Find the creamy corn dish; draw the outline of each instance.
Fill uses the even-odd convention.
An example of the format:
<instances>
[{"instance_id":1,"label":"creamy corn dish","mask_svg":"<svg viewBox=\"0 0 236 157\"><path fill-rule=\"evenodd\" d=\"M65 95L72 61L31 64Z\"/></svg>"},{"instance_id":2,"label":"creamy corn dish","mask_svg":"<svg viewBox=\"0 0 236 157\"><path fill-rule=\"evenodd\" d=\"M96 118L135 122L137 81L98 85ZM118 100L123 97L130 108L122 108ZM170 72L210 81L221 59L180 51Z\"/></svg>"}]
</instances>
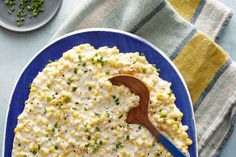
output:
<instances>
[{"instance_id":1,"label":"creamy corn dish","mask_svg":"<svg viewBox=\"0 0 236 157\"><path fill-rule=\"evenodd\" d=\"M139 105L139 96L133 94L126 86L114 86L107 80L112 76L118 74L129 74L139 78L146 84L150 91L149 118L154 125L164 134L169 137L182 152L189 156L188 147L193 143L186 132L189 126L182 125L181 120L183 115L175 105L175 97L170 88L171 83L163 80L159 77L159 70L153 65L148 63L144 55L137 52L133 53L120 53L116 47L110 48L105 46L97 49L88 44L84 44L75 47L64 53L60 59L53 62L49 61L42 72L39 73L30 86L30 93L28 99L25 103L24 111L18 117L18 123L15 129L15 134L12 153L12 156L21 157L41 156L44 157L75 157L79 156L84 157L96 156L113 157L141 157L172 156L162 145L158 143L145 127L135 124L126 124L127 112L132 108Z\"/></svg>"}]
</instances>

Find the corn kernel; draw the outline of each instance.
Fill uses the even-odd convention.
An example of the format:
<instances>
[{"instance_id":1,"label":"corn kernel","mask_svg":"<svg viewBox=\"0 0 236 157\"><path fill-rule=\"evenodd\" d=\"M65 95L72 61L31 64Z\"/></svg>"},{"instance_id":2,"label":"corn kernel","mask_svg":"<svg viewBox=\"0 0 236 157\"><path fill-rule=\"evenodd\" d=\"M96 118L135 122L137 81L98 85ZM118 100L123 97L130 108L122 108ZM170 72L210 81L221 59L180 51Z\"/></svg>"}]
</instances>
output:
<instances>
[{"instance_id":1,"label":"corn kernel","mask_svg":"<svg viewBox=\"0 0 236 157\"><path fill-rule=\"evenodd\" d=\"M164 119L162 118L157 118L157 122L162 123L164 122Z\"/></svg>"},{"instance_id":2,"label":"corn kernel","mask_svg":"<svg viewBox=\"0 0 236 157\"><path fill-rule=\"evenodd\" d=\"M23 129L24 125L22 124L18 124L18 126L14 129L15 133L17 131L21 131Z\"/></svg>"},{"instance_id":3,"label":"corn kernel","mask_svg":"<svg viewBox=\"0 0 236 157\"><path fill-rule=\"evenodd\" d=\"M175 131L177 131L179 127L177 126L179 125L175 124L172 126L172 130Z\"/></svg>"},{"instance_id":4,"label":"corn kernel","mask_svg":"<svg viewBox=\"0 0 236 157\"><path fill-rule=\"evenodd\" d=\"M61 118L60 114L56 114L56 120L58 120L58 122Z\"/></svg>"},{"instance_id":5,"label":"corn kernel","mask_svg":"<svg viewBox=\"0 0 236 157\"><path fill-rule=\"evenodd\" d=\"M144 141L145 140L148 138L146 135L142 135L141 137Z\"/></svg>"},{"instance_id":6,"label":"corn kernel","mask_svg":"<svg viewBox=\"0 0 236 157\"><path fill-rule=\"evenodd\" d=\"M91 127L89 124L87 125L86 126L87 129L91 129Z\"/></svg>"},{"instance_id":7,"label":"corn kernel","mask_svg":"<svg viewBox=\"0 0 236 157\"><path fill-rule=\"evenodd\" d=\"M83 44L78 47L82 50L85 49L92 49L93 47L89 44Z\"/></svg>"},{"instance_id":8,"label":"corn kernel","mask_svg":"<svg viewBox=\"0 0 236 157\"><path fill-rule=\"evenodd\" d=\"M158 79L156 78L152 78L152 81L155 85L157 83Z\"/></svg>"},{"instance_id":9,"label":"corn kernel","mask_svg":"<svg viewBox=\"0 0 236 157\"><path fill-rule=\"evenodd\" d=\"M61 153L59 156L60 157L65 157L65 155Z\"/></svg>"},{"instance_id":10,"label":"corn kernel","mask_svg":"<svg viewBox=\"0 0 236 157\"><path fill-rule=\"evenodd\" d=\"M70 133L70 135L74 135L75 133L75 131L73 129Z\"/></svg>"},{"instance_id":11,"label":"corn kernel","mask_svg":"<svg viewBox=\"0 0 236 157\"><path fill-rule=\"evenodd\" d=\"M153 89L153 85L152 87L149 83L147 86L149 90Z\"/></svg>"},{"instance_id":12,"label":"corn kernel","mask_svg":"<svg viewBox=\"0 0 236 157\"><path fill-rule=\"evenodd\" d=\"M27 128L25 128L25 132L28 133L31 131Z\"/></svg>"},{"instance_id":13,"label":"corn kernel","mask_svg":"<svg viewBox=\"0 0 236 157\"><path fill-rule=\"evenodd\" d=\"M163 124L159 126L161 127L160 128L163 130L167 130L167 126Z\"/></svg>"},{"instance_id":14,"label":"corn kernel","mask_svg":"<svg viewBox=\"0 0 236 157\"><path fill-rule=\"evenodd\" d=\"M35 133L34 136L35 138L39 137L39 133Z\"/></svg>"},{"instance_id":15,"label":"corn kernel","mask_svg":"<svg viewBox=\"0 0 236 157\"><path fill-rule=\"evenodd\" d=\"M48 155L49 154L49 150L44 148L41 148L41 153L42 151L43 155Z\"/></svg>"},{"instance_id":16,"label":"corn kernel","mask_svg":"<svg viewBox=\"0 0 236 157\"><path fill-rule=\"evenodd\" d=\"M79 125L77 129L80 131L82 131L84 127L81 125Z\"/></svg>"},{"instance_id":17,"label":"corn kernel","mask_svg":"<svg viewBox=\"0 0 236 157\"><path fill-rule=\"evenodd\" d=\"M143 144L143 140L139 138L136 140L136 142L138 146L142 146Z\"/></svg>"},{"instance_id":18,"label":"corn kernel","mask_svg":"<svg viewBox=\"0 0 236 157\"><path fill-rule=\"evenodd\" d=\"M46 131L44 131L43 135L46 136L48 136L49 133Z\"/></svg>"},{"instance_id":19,"label":"corn kernel","mask_svg":"<svg viewBox=\"0 0 236 157\"><path fill-rule=\"evenodd\" d=\"M90 113L89 115L91 118L95 118L96 117L94 113Z\"/></svg>"},{"instance_id":20,"label":"corn kernel","mask_svg":"<svg viewBox=\"0 0 236 157\"><path fill-rule=\"evenodd\" d=\"M105 84L107 85L105 85L108 91L111 91L112 87L112 84L108 83Z\"/></svg>"},{"instance_id":21,"label":"corn kernel","mask_svg":"<svg viewBox=\"0 0 236 157\"><path fill-rule=\"evenodd\" d=\"M145 144L146 146L151 147L153 146L153 142L151 141L146 141Z\"/></svg>"},{"instance_id":22,"label":"corn kernel","mask_svg":"<svg viewBox=\"0 0 236 157\"><path fill-rule=\"evenodd\" d=\"M172 156L170 152L167 152L166 156L167 154L167 157L171 157Z\"/></svg>"},{"instance_id":23,"label":"corn kernel","mask_svg":"<svg viewBox=\"0 0 236 157\"><path fill-rule=\"evenodd\" d=\"M95 119L93 120L92 120L90 124L93 125L97 124L99 122Z\"/></svg>"},{"instance_id":24,"label":"corn kernel","mask_svg":"<svg viewBox=\"0 0 236 157\"><path fill-rule=\"evenodd\" d=\"M167 115L167 111L166 110L162 110L160 113L161 116L166 116Z\"/></svg>"},{"instance_id":25,"label":"corn kernel","mask_svg":"<svg viewBox=\"0 0 236 157\"><path fill-rule=\"evenodd\" d=\"M182 118L183 117L183 113L180 112L178 115L179 118Z\"/></svg>"},{"instance_id":26,"label":"corn kernel","mask_svg":"<svg viewBox=\"0 0 236 157\"><path fill-rule=\"evenodd\" d=\"M121 150L121 154L122 156L126 156L127 154L128 153L124 150Z\"/></svg>"},{"instance_id":27,"label":"corn kernel","mask_svg":"<svg viewBox=\"0 0 236 157\"><path fill-rule=\"evenodd\" d=\"M184 140L188 138L188 134L184 132L184 133L181 134L181 136Z\"/></svg>"},{"instance_id":28,"label":"corn kernel","mask_svg":"<svg viewBox=\"0 0 236 157\"><path fill-rule=\"evenodd\" d=\"M40 100L42 100L42 102L45 98L45 97L42 93L40 96Z\"/></svg>"},{"instance_id":29,"label":"corn kernel","mask_svg":"<svg viewBox=\"0 0 236 157\"><path fill-rule=\"evenodd\" d=\"M101 122L105 121L106 117L107 116L103 114L104 115L100 115L102 116L99 118L100 123Z\"/></svg>"},{"instance_id":30,"label":"corn kernel","mask_svg":"<svg viewBox=\"0 0 236 157\"><path fill-rule=\"evenodd\" d=\"M172 104L175 100L175 97L173 96L170 97L170 101Z\"/></svg>"},{"instance_id":31,"label":"corn kernel","mask_svg":"<svg viewBox=\"0 0 236 157\"><path fill-rule=\"evenodd\" d=\"M42 119L40 118L39 117L36 121L36 123L41 124L42 124Z\"/></svg>"},{"instance_id":32,"label":"corn kernel","mask_svg":"<svg viewBox=\"0 0 236 157\"><path fill-rule=\"evenodd\" d=\"M192 140L188 138L186 141L187 146L188 145L191 145L192 144Z\"/></svg>"},{"instance_id":33,"label":"corn kernel","mask_svg":"<svg viewBox=\"0 0 236 157\"><path fill-rule=\"evenodd\" d=\"M105 145L108 141L107 139L103 139L102 141Z\"/></svg>"},{"instance_id":34,"label":"corn kernel","mask_svg":"<svg viewBox=\"0 0 236 157\"><path fill-rule=\"evenodd\" d=\"M77 113L79 112L74 111L73 113L72 111L72 116L75 118L77 118L79 114Z\"/></svg>"},{"instance_id":35,"label":"corn kernel","mask_svg":"<svg viewBox=\"0 0 236 157\"><path fill-rule=\"evenodd\" d=\"M82 53L81 52L81 50L79 46L75 46L77 47L73 47L73 51L74 49L77 53L78 54Z\"/></svg>"},{"instance_id":36,"label":"corn kernel","mask_svg":"<svg viewBox=\"0 0 236 157\"><path fill-rule=\"evenodd\" d=\"M19 115L17 119L19 120L23 120L23 115L21 115L23 114Z\"/></svg>"},{"instance_id":37,"label":"corn kernel","mask_svg":"<svg viewBox=\"0 0 236 157\"><path fill-rule=\"evenodd\" d=\"M169 120L166 120L167 125L170 126L174 123L173 122L171 119L167 119Z\"/></svg>"},{"instance_id":38,"label":"corn kernel","mask_svg":"<svg viewBox=\"0 0 236 157\"><path fill-rule=\"evenodd\" d=\"M77 117L81 120L85 119L84 118L84 116L80 115Z\"/></svg>"},{"instance_id":39,"label":"corn kernel","mask_svg":"<svg viewBox=\"0 0 236 157\"><path fill-rule=\"evenodd\" d=\"M92 93L94 93L94 96L98 96L98 91L96 90Z\"/></svg>"},{"instance_id":40,"label":"corn kernel","mask_svg":"<svg viewBox=\"0 0 236 157\"><path fill-rule=\"evenodd\" d=\"M69 67L69 65L68 64L64 64L63 67L63 69L68 69Z\"/></svg>"},{"instance_id":41,"label":"corn kernel","mask_svg":"<svg viewBox=\"0 0 236 157\"><path fill-rule=\"evenodd\" d=\"M92 146L96 143L95 142L94 140L90 140L89 142L90 146Z\"/></svg>"},{"instance_id":42,"label":"corn kernel","mask_svg":"<svg viewBox=\"0 0 236 157\"><path fill-rule=\"evenodd\" d=\"M54 147L52 146L49 147L49 152L53 152L54 151Z\"/></svg>"},{"instance_id":43,"label":"corn kernel","mask_svg":"<svg viewBox=\"0 0 236 157\"><path fill-rule=\"evenodd\" d=\"M79 133L77 136L79 139L83 137L83 135Z\"/></svg>"},{"instance_id":44,"label":"corn kernel","mask_svg":"<svg viewBox=\"0 0 236 157\"><path fill-rule=\"evenodd\" d=\"M122 139L124 137L120 135L117 135L116 139L117 137L117 141L118 140Z\"/></svg>"},{"instance_id":45,"label":"corn kernel","mask_svg":"<svg viewBox=\"0 0 236 157\"><path fill-rule=\"evenodd\" d=\"M157 99L162 99L163 98L163 94L162 93L158 93L156 96Z\"/></svg>"}]
</instances>

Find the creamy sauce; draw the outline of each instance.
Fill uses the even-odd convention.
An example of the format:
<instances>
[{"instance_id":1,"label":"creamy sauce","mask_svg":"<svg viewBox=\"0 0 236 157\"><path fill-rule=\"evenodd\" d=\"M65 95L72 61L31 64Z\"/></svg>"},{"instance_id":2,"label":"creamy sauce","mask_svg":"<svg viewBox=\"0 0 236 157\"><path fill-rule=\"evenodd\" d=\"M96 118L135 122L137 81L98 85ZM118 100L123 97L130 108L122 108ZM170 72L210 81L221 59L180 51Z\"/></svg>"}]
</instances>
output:
<instances>
[{"instance_id":1,"label":"creamy sauce","mask_svg":"<svg viewBox=\"0 0 236 157\"><path fill-rule=\"evenodd\" d=\"M153 124L172 140L184 153L188 154L188 146L193 143L186 132L188 128L180 123L183 115L174 104L175 97L171 90L169 82L162 80L159 76L158 70L152 65L147 62L146 58L138 53L120 53L116 47L111 48L103 47L96 49L88 44L83 44L72 49L64 53L62 58L57 61L48 64L43 71L39 73L32 83L28 100L26 101L24 110L18 118L18 123L15 129L15 136L12 155L21 157L38 156L62 157L65 156L112 156L131 156L171 156L171 154L165 150L163 146L157 142L147 129L141 126L133 124L127 124L125 120L129 110L139 104L139 97L130 92L128 88L124 86L113 86L107 79L113 75L122 73L134 75L145 82L150 91L149 117Z\"/></svg>"}]
</instances>

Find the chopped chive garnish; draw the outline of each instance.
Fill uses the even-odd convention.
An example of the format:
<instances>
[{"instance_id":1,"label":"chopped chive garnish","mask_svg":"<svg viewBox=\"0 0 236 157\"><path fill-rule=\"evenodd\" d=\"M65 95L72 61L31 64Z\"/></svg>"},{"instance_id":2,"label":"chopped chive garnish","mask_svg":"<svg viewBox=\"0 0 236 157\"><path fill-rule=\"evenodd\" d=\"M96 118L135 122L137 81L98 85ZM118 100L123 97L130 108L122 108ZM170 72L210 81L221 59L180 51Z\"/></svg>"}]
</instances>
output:
<instances>
[{"instance_id":1,"label":"chopped chive garnish","mask_svg":"<svg viewBox=\"0 0 236 157\"><path fill-rule=\"evenodd\" d=\"M47 101L48 103L51 102L52 98L51 97L47 97Z\"/></svg>"},{"instance_id":2,"label":"chopped chive garnish","mask_svg":"<svg viewBox=\"0 0 236 157\"><path fill-rule=\"evenodd\" d=\"M78 68L76 68L78 67L74 68L74 74L77 74Z\"/></svg>"},{"instance_id":3,"label":"chopped chive garnish","mask_svg":"<svg viewBox=\"0 0 236 157\"><path fill-rule=\"evenodd\" d=\"M69 85L74 81L72 78L69 78L67 82L68 86Z\"/></svg>"},{"instance_id":4,"label":"chopped chive garnish","mask_svg":"<svg viewBox=\"0 0 236 157\"><path fill-rule=\"evenodd\" d=\"M77 89L77 87L73 87L72 90L74 93Z\"/></svg>"},{"instance_id":5,"label":"chopped chive garnish","mask_svg":"<svg viewBox=\"0 0 236 157\"><path fill-rule=\"evenodd\" d=\"M98 113L96 112L95 112L94 114L98 117L102 116Z\"/></svg>"},{"instance_id":6,"label":"chopped chive garnish","mask_svg":"<svg viewBox=\"0 0 236 157\"><path fill-rule=\"evenodd\" d=\"M119 98L117 98L116 97L115 102L118 102L119 100Z\"/></svg>"},{"instance_id":7,"label":"chopped chive garnish","mask_svg":"<svg viewBox=\"0 0 236 157\"><path fill-rule=\"evenodd\" d=\"M8 10L8 13L10 14L14 13L10 10Z\"/></svg>"},{"instance_id":8,"label":"chopped chive garnish","mask_svg":"<svg viewBox=\"0 0 236 157\"><path fill-rule=\"evenodd\" d=\"M32 152L35 156L37 154L37 150L33 150Z\"/></svg>"},{"instance_id":9,"label":"chopped chive garnish","mask_svg":"<svg viewBox=\"0 0 236 157\"><path fill-rule=\"evenodd\" d=\"M101 131L99 127L96 127L95 130L97 131Z\"/></svg>"},{"instance_id":10,"label":"chopped chive garnish","mask_svg":"<svg viewBox=\"0 0 236 157\"><path fill-rule=\"evenodd\" d=\"M99 145L102 145L104 143L101 141L99 141Z\"/></svg>"},{"instance_id":11,"label":"chopped chive garnish","mask_svg":"<svg viewBox=\"0 0 236 157\"><path fill-rule=\"evenodd\" d=\"M57 128L58 127L58 123L57 122L54 124L54 128Z\"/></svg>"},{"instance_id":12,"label":"chopped chive garnish","mask_svg":"<svg viewBox=\"0 0 236 157\"><path fill-rule=\"evenodd\" d=\"M56 144L55 146L55 150L58 150L58 146Z\"/></svg>"},{"instance_id":13,"label":"chopped chive garnish","mask_svg":"<svg viewBox=\"0 0 236 157\"><path fill-rule=\"evenodd\" d=\"M32 83L29 83L28 86L29 89L31 89Z\"/></svg>"},{"instance_id":14,"label":"chopped chive garnish","mask_svg":"<svg viewBox=\"0 0 236 157\"><path fill-rule=\"evenodd\" d=\"M87 140L90 140L91 138L90 134L87 138Z\"/></svg>"},{"instance_id":15,"label":"chopped chive garnish","mask_svg":"<svg viewBox=\"0 0 236 157\"><path fill-rule=\"evenodd\" d=\"M120 120L123 116L123 114L118 117Z\"/></svg>"},{"instance_id":16,"label":"chopped chive garnish","mask_svg":"<svg viewBox=\"0 0 236 157\"><path fill-rule=\"evenodd\" d=\"M118 149L123 147L122 143L120 142L119 142L115 145L115 149L117 152Z\"/></svg>"},{"instance_id":17,"label":"chopped chive garnish","mask_svg":"<svg viewBox=\"0 0 236 157\"><path fill-rule=\"evenodd\" d=\"M146 69L144 67L142 70L143 73L146 73Z\"/></svg>"},{"instance_id":18,"label":"chopped chive garnish","mask_svg":"<svg viewBox=\"0 0 236 157\"><path fill-rule=\"evenodd\" d=\"M64 99L65 104L66 103L69 103L71 100L72 99L68 97Z\"/></svg>"},{"instance_id":19,"label":"chopped chive garnish","mask_svg":"<svg viewBox=\"0 0 236 157\"><path fill-rule=\"evenodd\" d=\"M17 0L19 1L13 0L4 0L4 4L8 6L9 7L8 12L11 16L12 15L14 11L17 16L17 18L21 18L21 21L16 20L16 24L20 27L20 26L24 25L25 20L24 16L25 18L28 14L28 17L36 17L41 13L44 11L44 0Z\"/></svg>"}]
</instances>

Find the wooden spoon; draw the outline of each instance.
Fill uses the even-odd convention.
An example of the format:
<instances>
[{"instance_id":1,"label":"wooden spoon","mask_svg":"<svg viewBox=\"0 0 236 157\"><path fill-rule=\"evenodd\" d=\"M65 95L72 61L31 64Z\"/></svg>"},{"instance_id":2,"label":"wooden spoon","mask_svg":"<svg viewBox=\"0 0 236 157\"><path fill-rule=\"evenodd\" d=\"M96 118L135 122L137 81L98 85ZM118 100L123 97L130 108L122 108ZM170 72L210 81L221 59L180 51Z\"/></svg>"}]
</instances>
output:
<instances>
[{"instance_id":1,"label":"wooden spoon","mask_svg":"<svg viewBox=\"0 0 236 157\"><path fill-rule=\"evenodd\" d=\"M148 89L144 82L137 78L131 75L123 74L119 74L109 78L109 81L114 85L120 86L122 84L128 87L130 90L132 92L140 97L140 102L139 106L136 107L131 109L128 113L126 121L130 124L138 124L143 126L147 128L157 140L158 141L175 157L186 157L186 155L179 150L167 137L160 133L160 132L151 122L148 117L148 106L150 98L149 90Z\"/></svg>"}]
</instances>

